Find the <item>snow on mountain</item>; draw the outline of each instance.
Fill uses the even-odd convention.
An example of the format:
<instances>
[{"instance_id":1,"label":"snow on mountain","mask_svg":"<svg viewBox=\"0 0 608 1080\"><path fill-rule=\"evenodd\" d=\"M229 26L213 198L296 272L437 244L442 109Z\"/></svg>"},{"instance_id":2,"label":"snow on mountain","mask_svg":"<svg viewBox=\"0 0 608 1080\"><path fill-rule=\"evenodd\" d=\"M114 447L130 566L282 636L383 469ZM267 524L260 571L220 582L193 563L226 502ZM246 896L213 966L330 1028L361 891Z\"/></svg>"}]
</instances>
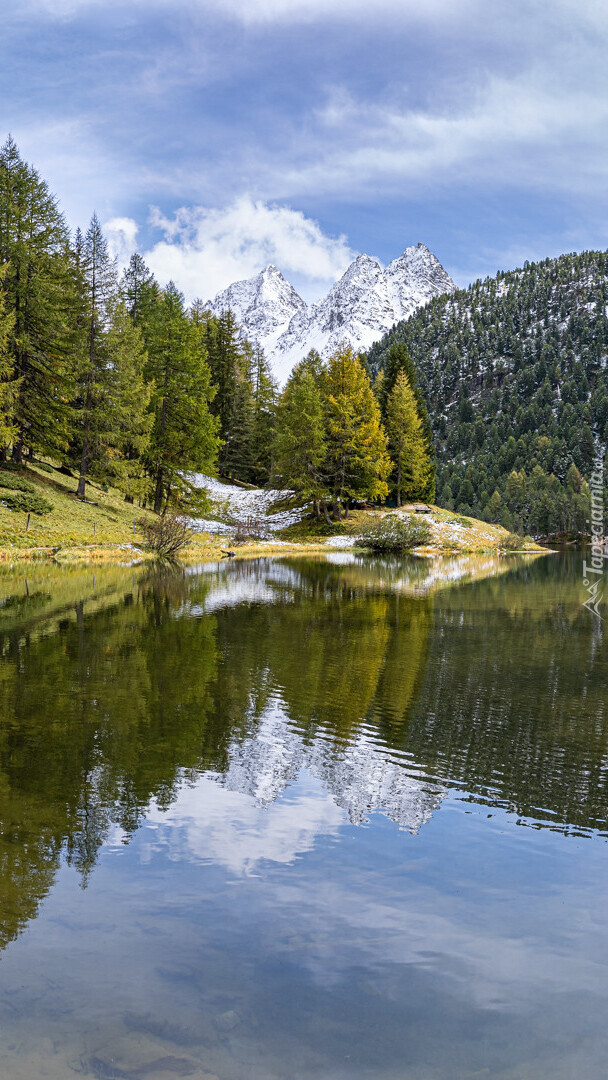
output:
<instances>
[{"instance_id":1,"label":"snow on mountain","mask_svg":"<svg viewBox=\"0 0 608 1080\"><path fill-rule=\"evenodd\" d=\"M307 306L277 268L270 265L253 278L235 283L216 296L207 306L217 315L230 308L246 339L263 348L279 381L283 383L294 365L314 347L326 358L344 341L357 351L365 351L399 320L405 319L435 296L454 291L456 287L434 254L422 242L408 248L385 268L377 258L366 255L358 256L321 302Z\"/></svg>"},{"instance_id":2,"label":"snow on mountain","mask_svg":"<svg viewBox=\"0 0 608 1080\"><path fill-rule=\"evenodd\" d=\"M207 306L217 315L227 310L232 312L238 325L243 331L248 340L261 346L270 358L277 340L296 315L306 312L306 304L277 268L271 263L255 277L234 283L221 292Z\"/></svg>"}]
</instances>

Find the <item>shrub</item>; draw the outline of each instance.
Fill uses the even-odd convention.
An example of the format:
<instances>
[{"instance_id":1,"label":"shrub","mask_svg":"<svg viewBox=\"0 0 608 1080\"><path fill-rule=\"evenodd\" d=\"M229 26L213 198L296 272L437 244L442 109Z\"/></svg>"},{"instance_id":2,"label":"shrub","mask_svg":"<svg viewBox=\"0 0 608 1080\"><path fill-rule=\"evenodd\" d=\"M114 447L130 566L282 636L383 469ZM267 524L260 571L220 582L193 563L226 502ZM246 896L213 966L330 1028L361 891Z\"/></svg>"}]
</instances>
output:
<instances>
[{"instance_id":1,"label":"shrub","mask_svg":"<svg viewBox=\"0 0 608 1080\"><path fill-rule=\"evenodd\" d=\"M6 489L32 493L36 490L32 484L22 477L11 472L5 472L3 468L0 472L0 489Z\"/></svg>"},{"instance_id":2,"label":"shrub","mask_svg":"<svg viewBox=\"0 0 608 1080\"><path fill-rule=\"evenodd\" d=\"M0 503L12 511L42 515L52 512L53 506L32 488L25 491L21 490L11 491L0 488Z\"/></svg>"},{"instance_id":3,"label":"shrub","mask_svg":"<svg viewBox=\"0 0 608 1080\"><path fill-rule=\"evenodd\" d=\"M521 536L514 533L508 533L500 542L501 549L508 550L521 550L525 545L525 541Z\"/></svg>"},{"instance_id":4,"label":"shrub","mask_svg":"<svg viewBox=\"0 0 608 1080\"><path fill-rule=\"evenodd\" d=\"M427 543L431 537L431 530L427 522L413 517L400 514L389 514L381 518L374 518L365 523L359 533L359 543L364 547L374 551L383 552L400 552L407 551Z\"/></svg>"},{"instance_id":5,"label":"shrub","mask_svg":"<svg viewBox=\"0 0 608 1080\"><path fill-rule=\"evenodd\" d=\"M138 522L138 526L150 548L159 556L167 558L175 557L188 543L193 535L186 518L170 513L166 513L152 520L142 519Z\"/></svg>"}]
</instances>

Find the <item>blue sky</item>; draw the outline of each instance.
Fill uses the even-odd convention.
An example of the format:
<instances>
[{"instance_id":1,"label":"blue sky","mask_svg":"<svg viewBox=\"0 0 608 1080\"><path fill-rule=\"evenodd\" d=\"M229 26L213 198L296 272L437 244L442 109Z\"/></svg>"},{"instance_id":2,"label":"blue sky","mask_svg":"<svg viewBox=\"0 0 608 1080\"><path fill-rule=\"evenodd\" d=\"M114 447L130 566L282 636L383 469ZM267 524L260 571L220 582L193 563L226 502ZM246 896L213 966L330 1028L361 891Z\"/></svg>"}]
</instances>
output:
<instances>
[{"instance_id":1,"label":"blue sky","mask_svg":"<svg viewBox=\"0 0 608 1080\"><path fill-rule=\"evenodd\" d=\"M172 276L188 295L207 297L273 261L308 299L323 294L356 253L365 251L388 261L418 239L428 244L459 283L564 251L608 247L608 6L604 0L513 0L508 4L483 0L238 0L20 0L17 10L3 12L0 51L0 131L13 134L21 150L49 182L72 227L85 224L95 208L120 256L137 246L163 283Z\"/></svg>"}]
</instances>

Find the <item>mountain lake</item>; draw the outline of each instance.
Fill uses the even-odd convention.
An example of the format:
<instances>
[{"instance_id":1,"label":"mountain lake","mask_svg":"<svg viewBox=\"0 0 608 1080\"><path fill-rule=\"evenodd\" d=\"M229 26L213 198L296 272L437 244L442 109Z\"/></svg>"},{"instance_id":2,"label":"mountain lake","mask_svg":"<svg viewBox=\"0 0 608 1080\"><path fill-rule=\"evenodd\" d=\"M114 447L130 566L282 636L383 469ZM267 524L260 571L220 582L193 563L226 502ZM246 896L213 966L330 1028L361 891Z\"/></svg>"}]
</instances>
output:
<instances>
[{"instance_id":1,"label":"mountain lake","mask_svg":"<svg viewBox=\"0 0 608 1080\"><path fill-rule=\"evenodd\" d=\"M603 619L584 608L583 553L449 559L375 558L337 551L325 557L236 561L191 568L30 566L0 572L0 1076L5 1080L169 1080L483 1080L603 1080L608 1074L608 669Z\"/></svg>"}]
</instances>

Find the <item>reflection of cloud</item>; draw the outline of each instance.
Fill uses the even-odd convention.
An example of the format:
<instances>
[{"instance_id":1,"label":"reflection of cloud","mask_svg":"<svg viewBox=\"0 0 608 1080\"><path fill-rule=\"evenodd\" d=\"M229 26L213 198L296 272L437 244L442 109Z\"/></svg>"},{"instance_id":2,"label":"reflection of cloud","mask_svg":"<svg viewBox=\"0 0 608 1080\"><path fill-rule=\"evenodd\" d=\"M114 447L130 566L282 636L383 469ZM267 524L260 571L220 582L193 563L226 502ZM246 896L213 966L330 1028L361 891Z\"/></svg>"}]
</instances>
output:
<instances>
[{"instance_id":1,"label":"reflection of cloud","mask_svg":"<svg viewBox=\"0 0 608 1080\"><path fill-rule=\"evenodd\" d=\"M217 862L238 875L252 873L260 862L266 860L282 864L290 864L300 855L311 850L319 836L335 836L346 817L319 783L311 778L298 785L297 798L284 797L268 806L254 800L250 795L221 786L208 777L202 777L193 787L185 787L168 811L152 810L147 819L156 826L156 836L147 846L154 849L165 848L171 858Z\"/></svg>"},{"instance_id":2,"label":"reflection of cloud","mask_svg":"<svg viewBox=\"0 0 608 1080\"><path fill-rule=\"evenodd\" d=\"M354 824L365 823L374 812L383 813L403 829L415 834L432 816L447 793L445 788L407 772L396 754L377 742L364 728L340 749L321 732L307 741L289 722L277 701L272 702L250 736L233 739L228 751L228 763L223 773L203 775L192 787L185 787L167 812L153 811L149 817L159 831L150 847L167 847L173 858L219 861L235 873L250 873L261 860L290 864L302 852L311 850L318 836L335 835L340 825L348 821Z\"/></svg>"}]
</instances>

